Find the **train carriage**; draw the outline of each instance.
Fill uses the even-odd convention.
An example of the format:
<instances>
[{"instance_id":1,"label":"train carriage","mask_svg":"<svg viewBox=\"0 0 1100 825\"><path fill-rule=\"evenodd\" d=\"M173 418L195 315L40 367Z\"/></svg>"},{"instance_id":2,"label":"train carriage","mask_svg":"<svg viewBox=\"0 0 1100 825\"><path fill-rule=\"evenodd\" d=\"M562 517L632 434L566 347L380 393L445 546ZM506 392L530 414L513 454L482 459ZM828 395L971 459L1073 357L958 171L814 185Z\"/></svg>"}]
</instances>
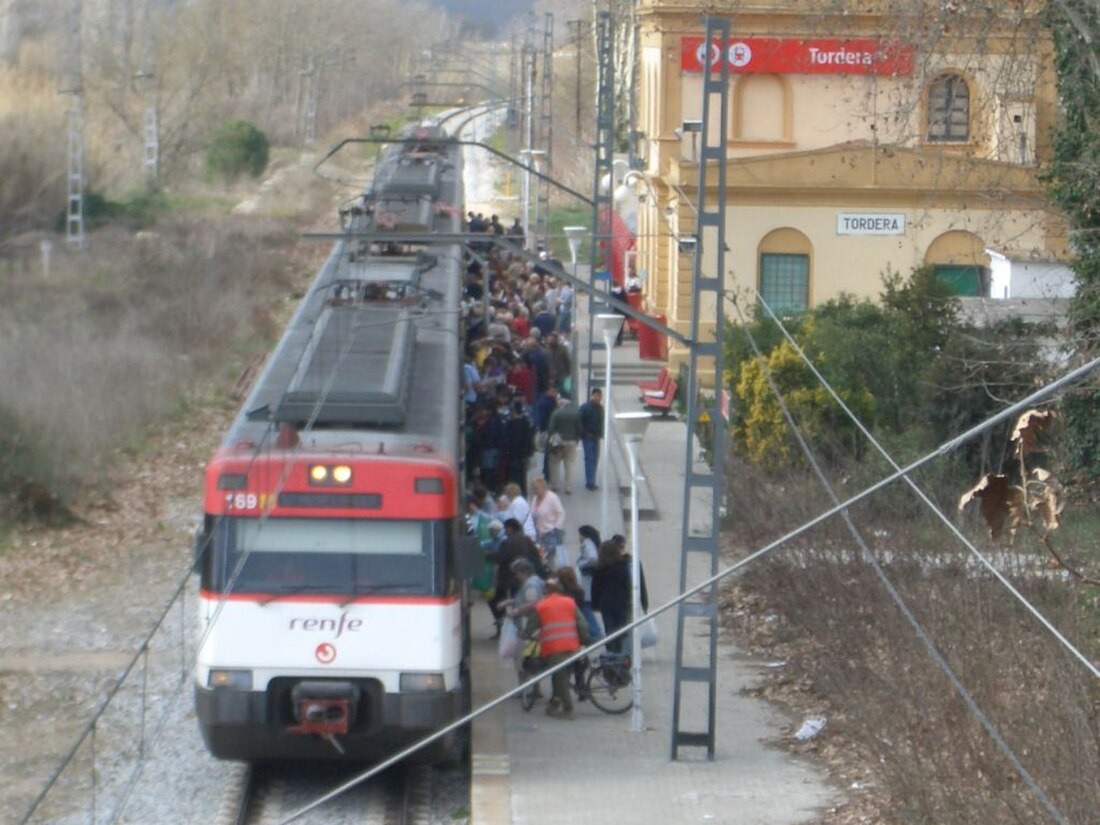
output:
<instances>
[{"instance_id":1,"label":"train carriage","mask_svg":"<svg viewBox=\"0 0 1100 825\"><path fill-rule=\"evenodd\" d=\"M460 559L470 547L462 529L461 486L461 250L452 244L399 246L356 236L389 231L458 232L461 201L460 150L439 130L418 128L409 140L387 149L371 190L349 220L353 233L336 244L206 471L204 519L199 545L201 639L195 678L196 711L205 743L214 756L230 759L383 757L462 715L469 705L468 636ZM451 738L433 756L454 757L461 742Z\"/></svg>"}]
</instances>

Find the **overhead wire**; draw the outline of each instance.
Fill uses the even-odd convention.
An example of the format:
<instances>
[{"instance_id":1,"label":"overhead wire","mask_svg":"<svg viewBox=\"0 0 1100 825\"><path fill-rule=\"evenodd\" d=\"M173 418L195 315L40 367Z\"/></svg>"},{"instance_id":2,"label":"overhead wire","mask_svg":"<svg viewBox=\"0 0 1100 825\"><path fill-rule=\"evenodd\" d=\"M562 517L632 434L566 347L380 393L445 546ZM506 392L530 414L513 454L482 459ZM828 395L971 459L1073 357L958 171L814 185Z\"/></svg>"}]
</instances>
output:
<instances>
[{"instance_id":1,"label":"overhead wire","mask_svg":"<svg viewBox=\"0 0 1100 825\"><path fill-rule=\"evenodd\" d=\"M1057 823L1069 822L1029 771L955 672L887 574L856 526L848 510L843 510L840 515L850 533L862 551L863 560L870 566L899 611L909 624L929 655L946 677L969 710L1012 766L1036 799ZM780 407L782 414L814 473L834 504L839 503L839 499L785 400L738 303L734 301L734 306L753 353L759 361L770 389Z\"/></svg>"},{"instance_id":2,"label":"overhead wire","mask_svg":"<svg viewBox=\"0 0 1100 825\"><path fill-rule=\"evenodd\" d=\"M212 616L208 620L185 669L188 673L194 669L200 651L214 628L251 552L249 547L242 554L228 580ZM27 817L31 816L37 806L72 759L127 676L141 654L140 650L89 724L87 729L74 746L71 753L60 764L54 776L28 810ZM302 432L307 436L312 432L324 403L332 389L339 366L345 360L355 336L349 335L326 379L325 383ZM122 815L142 772L141 764L122 790L119 801L107 822L115 822ZM177 689L166 707L149 740L151 745L157 742L171 713L181 694ZM249 467L257 460L276 429L273 422L269 422L253 450L249 460ZM277 484L273 501L284 486L291 471L299 459L297 453L303 443L300 438ZM192 574L189 570L149 637L157 631ZM353 327L352 332L372 326L390 326L397 322L393 319L371 323L358 323ZM461 314L461 309L450 311L422 311L415 314L416 319L432 315ZM266 522L272 509L270 504L261 515L261 525ZM211 532L201 552L207 551L215 531Z\"/></svg>"},{"instance_id":3,"label":"overhead wire","mask_svg":"<svg viewBox=\"0 0 1100 825\"><path fill-rule=\"evenodd\" d=\"M1085 377L1100 364L1099 358L1066 374L1006 408L1001 410L940 445L935 449L824 511L808 521L690 587L657 607L651 608L647 615L631 622L555 666L539 673L540 679L553 674L642 624L651 617L659 615L743 569L810 530L936 459L955 450L964 443ZM326 802L364 782L437 740L468 724L522 691L526 685L518 685L460 718L349 779L311 803L289 815L278 825L286 825Z\"/></svg>"},{"instance_id":4,"label":"overhead wire","mask_svg":"<svg viewBox=\"0 0 1100 825\"><path fill-rule=\"evenodd\" d=\"M1016 588L939 507L907 474L904 478L906 483L948 529L980 562L1062 646L1087 668L1094 678L1100 678L1100 668L1058 630L1050 620ZM900 467L890 454L843 400L800 346L764 299L754 290L758 300L787 342L792 347L823 387L869 442L895 471ZM1084 377L1100 366L1100 358L1096 358L1071 373ZM736 296L728 295L731 301L740 313ZM1009 408L1014 410L1020 407L1016 404Z\"/></svg>"},{"instance_id":5,"label":"overhead wire","mask_svg":"<svg viewBox=\"0 0 1100 825\"><path fill-rule=\"evenodd\" d=\"M806 522L716 573L698 582L671 599L651 610L643 617L626 625L560 663L541 672L539 678L547 677L636 628L652 617L659 615L739 571L820 524L839 514L934 460L955 450L960 445L1085 377L1100 363L1097 361L1075 369L954 437L930 452L820 513ZM292 822L342 793L360 784L450 733L468 724L522 691L526 685L519 685L370 768L351 778L308 805L297 810L281 821L280 825Z\"/></svg>"},{"instance_id":6,"label":"overhead wire","mask_svg":"<svg viewBox=\"0 0 1100 825\"><path fill-rule=\"evenodd\" d=\"M189 673L194 669L203 646L216 625L230 594L252 552L252 548L246 548L242 553L224 588L212 615L208 621L187 663L186 669ZM322 408L332 388L336 373L347 354L355 337L349 335L348 341L340 352L326 379L319 397L311 410L311 415L301 433L307 436L311 433ZM107 821L114 823L123 814L142 772L140 765L122 791L119 802ZM155 744L162 732L172 710L178 702L181 692L176 689L150 738L150 744ZM299 460L297 453L303 443L300 439L275 487L272 501L276 500L279 492L283 489L293 468ZM250 465L257 460L269 435L275 428L270 424L265 430L265 438L250 455ZM352 332L372 326L391 326L396 320L388 319L380 322L354 325ZM416 317L421 318L433 315L456 314L457 311L419 312ZM169 604L169 609L191 576L189 571ZM272 507L268 506L261 515L261 527L268 520ZM82 738L68 759L64 761L58 771L58 776L82 742ZM116 684L116 692L130 670ZM109 697L103 706L104 710L110 701ZM90 726L98 719L98 713ZM163 622L163 615L157 626Z\"/></svg>"}]
</instances>

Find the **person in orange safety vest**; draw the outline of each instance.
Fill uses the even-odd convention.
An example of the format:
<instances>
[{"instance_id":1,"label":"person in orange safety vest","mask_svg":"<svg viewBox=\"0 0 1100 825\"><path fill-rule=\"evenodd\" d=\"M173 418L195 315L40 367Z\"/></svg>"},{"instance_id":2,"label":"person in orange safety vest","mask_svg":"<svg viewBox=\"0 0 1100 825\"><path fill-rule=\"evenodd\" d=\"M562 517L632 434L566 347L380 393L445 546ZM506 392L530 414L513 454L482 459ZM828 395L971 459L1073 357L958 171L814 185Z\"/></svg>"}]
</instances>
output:
<instances>
[{"instance_id":1,"label":"person in orange safety vest","mask_svg":"<svg viewBox=\"0 0 1100 825\"><path fill-rule=\"evenodd\" d=\"M557 579L551 578L546 581L547 595L537 602L526 635L533 636L537 629L544 669L550 668L564 661L591 641L586 620L572 597L565 595ZM562 668L551 676L553 692L547 711L548 715L559 718L569 719L573 717L572 698L569 685L570 668Z\"/></svg>"}]
</instances>

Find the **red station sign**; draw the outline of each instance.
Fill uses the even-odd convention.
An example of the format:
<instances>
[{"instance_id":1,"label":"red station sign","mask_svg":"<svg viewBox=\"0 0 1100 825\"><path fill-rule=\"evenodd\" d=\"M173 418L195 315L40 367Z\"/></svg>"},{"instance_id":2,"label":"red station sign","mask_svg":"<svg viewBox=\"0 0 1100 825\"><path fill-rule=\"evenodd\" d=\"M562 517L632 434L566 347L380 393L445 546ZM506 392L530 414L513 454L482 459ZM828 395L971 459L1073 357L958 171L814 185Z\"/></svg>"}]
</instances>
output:
<instances>
[{"instance_id":1,"label":"red station sign","mask_svg":"<svg viewBox=\"0 0 1100 825\"><path fill-rule=\"evenodd\" d=\"M724 47L717 39L706 48L704 37L684 37L682 41L681 70L690 73L702 73L706 64L714 71L720 71L721 60L727 60L730 73L820 74L911 75L914 69L914 49L912 45L900 42L875 39L812 38L806 39L766 38L757 37L730 38Z\"/></svg>"}]
</instances>

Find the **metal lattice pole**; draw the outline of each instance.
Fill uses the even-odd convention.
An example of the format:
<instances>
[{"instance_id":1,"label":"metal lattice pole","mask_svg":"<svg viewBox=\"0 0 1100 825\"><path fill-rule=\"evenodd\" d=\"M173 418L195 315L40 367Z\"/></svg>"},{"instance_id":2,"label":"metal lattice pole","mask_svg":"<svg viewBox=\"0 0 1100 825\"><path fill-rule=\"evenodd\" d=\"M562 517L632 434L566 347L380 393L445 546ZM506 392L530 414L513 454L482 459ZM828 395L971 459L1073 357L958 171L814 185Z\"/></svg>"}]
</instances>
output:
<instances>
[{"instance_id":1,"label":"metal lattice pole","mask_svg":"<svg viewBox=\"0 0 1100 825\"><path fill-rule=\"evenodd\" d=\"M718 574L720 519L723 498L726 431L719 415L723 389L724 267L727 157L725 125L728 121L729 62L720 59L720 71L704 71L701 135L702 147L698 163L697 221L693 261L690 347L687 389L687 435L681 553L680 592L704 577L693 559L709 562L707 577ZM671 748L671 759L677 759L680 747L705 747L708 759L714 758L716 731L718 616L718 587L715 583L678 607ZM714 422L711 467L695 461L696 440L701 417ZM730 32L729 21L707 18L705 43L721 42L724 55ZM700 361L713 364L716 388L710 404L700 402ZM703 335L704 313L714 310L714 334ZM688 650L686 640L704 637L706 650ZM708 172L717 185L710 206L707 198ZM705 690L706 702L699 701L698 688Z\"/></svg>"},{"instance_id":2,"label":"metal lattice pole","mask_svg":"<svg viewBox=\"0 0 1100 825\"><path fill-rule=\"evenodd\" d=\"M155 185L159 177L159 140L158 111L154 92L148 94L143 123L144 147L144 166L147 178L151 184Z\"/></svg>"},{"instance_id":3,"label":"metal lattice pole","mask_svg":"<svg viewBox=\"0 0 1100 825\"><path fill-rule=\"evenodd\" d=\"M155 81L156 64L154 3L148 0L145 5L142 38L142 63L138 76L145 88L145 107L143 115L143 164L146 178L150 185L156 186L159 176L159 125L157 92Z\"/></svg>"},{"instance_id":4,"label":"metal lattice pole","mask_svg":"<svg viewBox=\"0 0 1100 825\"><path fill-rule=\"evenodd\" d=\"M547 11L544 16L544 23L542 58L542 68L540 82L537 147L543 152L540 171L547 176L552 176L552 154L553 132L552 124L553 52L553 14ZM546 239L549 235L550 191L549 179L540 177L536 185L535 220L535 232L538 237Z\"/></svg>"},{"instance_id":5,"label":"metal lattice pole","mask_svg":"<svg viewBox=\"0 0 1100 825\"><path fill-rule=\"evenodd\" d=\"M535 115L534 111L535 83L538 66L537 54L532 44L532 32L530 29L521 54L523 86L523 104L521 114L523 145L521 156L526 167L522 181L522 220L526 248L530 249L535 248L531 204L531 168L535 167Z\"/></svg>"},{"instance_id":6,"label":"metal lattice pole","mask_svg":"<svg viewBox=\"0 0 1100 825\"><path fill-rule=\"evenodd\" d=\"M598 12L596 22L597 46L597 95L592 225L593 233L590 252L591 276L594 280L599 269L601 248L606 249L609 257L611 237L614 132L614 88L613 31L612 18L609 12ZM586 387L592 387L594 317L605 309L590 297L588 335L589 346L586 368ZM610 274L608 261L604 291L610 290ZM601 185L605 177L608 182L606 189Z\"/></svg>"},{"instance_id":7,"label":"metal lattice pole","mask_svg":"<svg viewBox=\"0 0 1100 825\"><path fill-rule=\"evenodd\" d=\"M311 54L306 72L307 84L304 130L304 142L308 147L315 142L316 134L316 118L319 92L321 67L313 54Z\"/></svg>"},{"instance_id":8,"label":"metal lattice pole","mask_svg":"<svg viewBox=\"0 0 1100 825\"><path fill-rule=\"evenodd\" d=\"M71 248L83 249L85 242L83 200L84 176L83 172L84 154L82 67L82 27L81 20L82 6L80 0L72 0L67 11L67 63L65 71L65 82L60 92L72 96L72 102L67 114L68 137L67 142L67 170L66 241Z\"/></svg>"}]
</instances>

